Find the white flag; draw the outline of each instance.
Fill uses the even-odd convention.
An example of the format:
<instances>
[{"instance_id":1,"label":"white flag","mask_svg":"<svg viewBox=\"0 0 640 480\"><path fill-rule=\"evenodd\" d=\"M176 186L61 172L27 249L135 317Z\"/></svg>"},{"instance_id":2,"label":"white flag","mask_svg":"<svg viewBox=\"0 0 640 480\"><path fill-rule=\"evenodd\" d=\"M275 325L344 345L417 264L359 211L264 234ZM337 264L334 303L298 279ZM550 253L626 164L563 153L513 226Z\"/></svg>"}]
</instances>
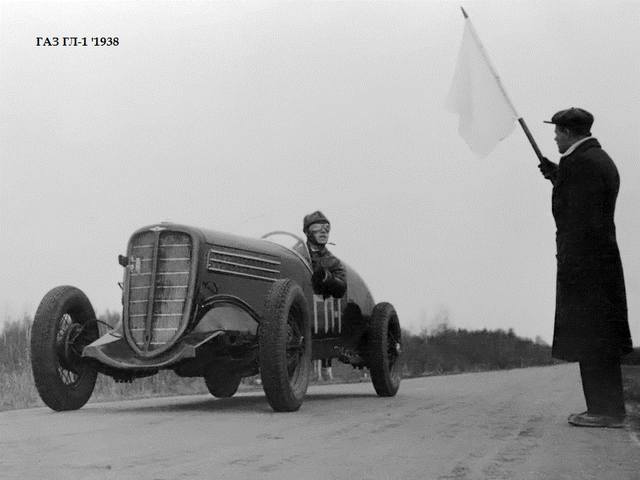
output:
<instances>
[{"instance_id":1,"label":"white flag","mask_svg":"<svg viewBox=\"0 0 640 480\"><path fill-rule=\"evenodd\" d=\"M451 111L460 115L459 124L459 133L467 143L472 151L482 157L487 155L494 149L498 142L506 137L513 131L518 115L502 88L469 20L466 19L462 43L455 72L446 103L447 108Z\"/></svg>"}]
</instances>

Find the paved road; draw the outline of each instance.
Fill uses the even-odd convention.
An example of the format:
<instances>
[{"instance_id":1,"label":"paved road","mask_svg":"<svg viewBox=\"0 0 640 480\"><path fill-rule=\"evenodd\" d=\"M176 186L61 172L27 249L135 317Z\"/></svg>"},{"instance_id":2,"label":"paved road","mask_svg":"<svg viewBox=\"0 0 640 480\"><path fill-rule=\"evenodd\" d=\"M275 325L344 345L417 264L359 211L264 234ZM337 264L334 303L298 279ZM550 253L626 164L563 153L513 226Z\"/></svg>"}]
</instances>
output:
<instances>
[{"instance_id":1,"label":"paved road","mask_svg":"<svg viewBox=\"0 0 640 480\"><path fill-rule=\"evenodd\" d=\"M148 480L201 479L423 479L510 479L583 479L640 480L640 443L630 430L579 429L566 424L567 413L584 409L576 365L405 380L396 398L377 398L370 384L312 386L300 412L273 414L261 392L245 393L231 399L217 400L206 395L91 404L76 412L56 413L44 408L0 413L0 479L125 479Z\"/></svg>"}]
</instances>

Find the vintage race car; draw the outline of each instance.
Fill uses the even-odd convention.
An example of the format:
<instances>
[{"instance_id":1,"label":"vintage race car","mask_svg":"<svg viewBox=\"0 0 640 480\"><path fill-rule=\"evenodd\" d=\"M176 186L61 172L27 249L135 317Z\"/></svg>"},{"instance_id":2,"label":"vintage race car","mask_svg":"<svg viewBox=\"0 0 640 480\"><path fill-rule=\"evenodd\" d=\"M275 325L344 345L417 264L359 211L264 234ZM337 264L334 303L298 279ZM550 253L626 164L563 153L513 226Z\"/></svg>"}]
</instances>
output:
<instances>
[{"instance_id":1,"label":"vintage race car","mask_svg":"<svg viewBox=\"0 0 640 480\"><path fill-rule=\"evenodd\" d=\"M367 287L355 271L346 265L347 291L343 298L323 297L313 292L310 256L304 240L288 232L273 232L256 239L169 223L162 223L138 229L130 238L126 254L118 257L124 269L122 292L123 313L121 321L101 336L99 324L90 301L82 291L73 286L59 286L46 293L36 312L31 334L31 359L35 384L42 399L53 410L69 410L81 408L92 395L98 372L123 382L152 375L163 369L173 370L178 376L203 377L211 395L230 398L237 390L242 378L259 373L268 402L275 411L296 411L302 404L312 372L312 360L321 359L329 362L336 358L360 368L368 367L376 393L381 396L395 396L400 382L401 327L394 307L388 303L375 304Z\"/></svg>"}]
</instances>

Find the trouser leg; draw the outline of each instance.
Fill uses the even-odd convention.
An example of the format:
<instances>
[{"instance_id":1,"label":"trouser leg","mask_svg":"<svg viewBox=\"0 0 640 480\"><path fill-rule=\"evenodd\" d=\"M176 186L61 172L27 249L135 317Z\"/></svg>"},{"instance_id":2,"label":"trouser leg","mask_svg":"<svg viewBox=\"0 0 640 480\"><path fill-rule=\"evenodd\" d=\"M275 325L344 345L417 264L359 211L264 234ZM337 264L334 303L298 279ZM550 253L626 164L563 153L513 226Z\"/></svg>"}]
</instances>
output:
<instances>
[{"instance_id":1,"label":"trouser leg","mask_svg":"<svg viewBox=\"0 0 640 480\"><path fill-rule=\"evenodd\" d=\"M603 359L591 359L580 362L580 369L584 394L588 412L594 414L616 416L625 416L625 410L620 362L619 358L607 358Z\"/></svg>"}]
</instances>

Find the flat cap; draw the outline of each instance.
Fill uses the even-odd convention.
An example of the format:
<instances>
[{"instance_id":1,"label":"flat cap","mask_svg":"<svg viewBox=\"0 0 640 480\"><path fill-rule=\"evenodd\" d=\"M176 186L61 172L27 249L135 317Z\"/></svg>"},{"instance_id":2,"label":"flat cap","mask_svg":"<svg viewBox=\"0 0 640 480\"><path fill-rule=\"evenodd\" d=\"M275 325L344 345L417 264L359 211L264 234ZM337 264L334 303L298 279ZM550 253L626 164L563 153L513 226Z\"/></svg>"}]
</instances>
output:
<instances>
[{"instance_id":1,"label":"flat cap","mask_svg":"<svg viewBox=\"0 0 640 480\"><path fill-rule=\"evenodd\" d=\"M571 107L571 108L559 111L553 115L550 121L543 121L546 123L554 124L559 126L583 130L589 132L594 121L593 115L589 112L581 108Z\"/></svg>"}]
</instances>

